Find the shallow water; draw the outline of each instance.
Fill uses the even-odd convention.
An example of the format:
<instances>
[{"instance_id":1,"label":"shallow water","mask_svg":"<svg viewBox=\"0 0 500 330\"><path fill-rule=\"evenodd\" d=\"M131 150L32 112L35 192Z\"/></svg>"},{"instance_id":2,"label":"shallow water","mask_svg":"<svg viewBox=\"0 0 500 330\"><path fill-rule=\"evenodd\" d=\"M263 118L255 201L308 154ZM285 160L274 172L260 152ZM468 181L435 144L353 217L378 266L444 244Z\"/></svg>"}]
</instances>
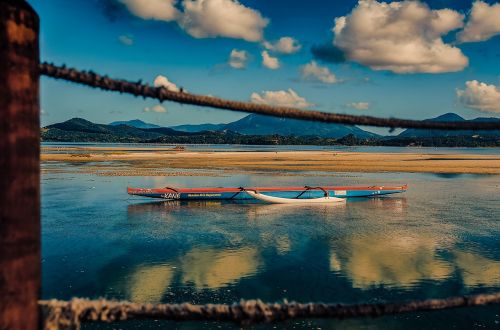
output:
<instances>
[{"instance_id":1,"label":"shallow water","mask_svg":"<svg viewBox=\"0 0 500 330\"><path fill-rule=\"evenodd\" d=\"M83 148L98 147L104 148L109 147L124 149L120 151L137 152L143 152L137 148L146 148L150 149L161 148L173 148L177 146L184 146L187 151L240 151L244 152L257 151L319 151L323 150L332 151L358 152L373 153L406 153L429 154L467 154L490 155L500 155L500 148L489 147L481 148L472 148L458 147L454 148L440 147L403 147L381 146L343 146L339 145L327 146L303 145L256 145L200 144L157 144L123 143L97 143L75 142L42 142L42 147L60 148L65 147ZM57 152L55 149L49 152ZM69 153L66 149L63 153Z\"/></svg>"},{"instance_id":2,"label":"shallow water","mask_svg":"<svg viewBox=\"0 0 500 330\"><path fill-rule=\"evenodd\" d=\"M216 177L99 177L91 175L50 173L42 177L42 236L43 298L102 297L157 303L161 302L226 303L256 298L271 302L283 300L359 303L390 302L411 299L439 298L454 295L494 292L500 290L500 176L391 173L326 175L314 177L243 175ZM129 197L126 193L126 185L143 187L184 186L342 185L390 185L409 183L408 193L377 199L351 199L344 205L285 206L254 203L186 202L161 202ZM500 328L500 306L494 306L341 321L315 320L299 320L271 326L279 328L337 328L344 329ZM224 327L239 328L228 323L136 321L111 325L86 325L93 329L174 327L184 329Z\"/></svg>"}]
</instances>

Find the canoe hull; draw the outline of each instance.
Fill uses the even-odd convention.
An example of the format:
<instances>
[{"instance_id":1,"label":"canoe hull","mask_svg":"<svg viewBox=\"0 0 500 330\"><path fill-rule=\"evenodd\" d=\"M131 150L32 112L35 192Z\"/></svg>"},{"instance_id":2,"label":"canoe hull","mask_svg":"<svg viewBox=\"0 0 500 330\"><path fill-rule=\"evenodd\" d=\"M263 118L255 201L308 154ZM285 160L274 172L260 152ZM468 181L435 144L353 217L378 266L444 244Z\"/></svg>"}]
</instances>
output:
<instances>
[{"instance_id":1,"label":"canoe hull","mask_svg":"<svg viewBox=\"0 0 500 330\"><path fill-rule=\"evenodd\" d=\"M323 190L327 191L329 196L341 198L354 197L374 197L391 194L405 192L407 189L407 184L402 186L377 186L363 187L349 186L327 187L308 189L305 187L252 187L245 188L259 191L270 196L284 198L302 198L307 199L324 197L325 194ZM254 198L241 189L237 188L167 188L155 188L151 189L145 188L128 188L128 194L145 197L169 200L252 200Z\"/></svg>"}]
</instances>

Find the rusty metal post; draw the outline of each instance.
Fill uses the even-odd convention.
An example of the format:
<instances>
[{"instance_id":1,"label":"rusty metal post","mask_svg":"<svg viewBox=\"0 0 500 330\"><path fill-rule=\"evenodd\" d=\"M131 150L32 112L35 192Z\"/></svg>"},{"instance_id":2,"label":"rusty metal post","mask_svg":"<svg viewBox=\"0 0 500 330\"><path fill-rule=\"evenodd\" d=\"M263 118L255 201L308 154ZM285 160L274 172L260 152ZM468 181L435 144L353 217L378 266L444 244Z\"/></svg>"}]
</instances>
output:
<instances>
[{"instance_id":1,"label":"rusty metal post","mask_svg":"<svg viewBox=\"0 0 500 330\"><path fill-rule=\"evenodd\" d=\"M40 137L39 114L39 77L38 73L39 55L39 18L27 2L22 0L0 0L0 329L35 329L39 326L37 302L39 298L41 271L40 253L39 148Z\"/></svg>"}]
</instances>

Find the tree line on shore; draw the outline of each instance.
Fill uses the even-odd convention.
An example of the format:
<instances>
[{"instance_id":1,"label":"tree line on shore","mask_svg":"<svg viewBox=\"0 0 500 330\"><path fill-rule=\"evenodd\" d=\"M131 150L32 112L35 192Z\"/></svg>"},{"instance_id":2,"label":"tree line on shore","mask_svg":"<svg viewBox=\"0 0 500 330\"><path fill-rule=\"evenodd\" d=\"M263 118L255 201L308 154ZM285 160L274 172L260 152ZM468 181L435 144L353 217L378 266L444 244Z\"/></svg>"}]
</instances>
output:
<instances>
[{"instance_id":1,"label":"tree line on shore","mask_svg":"<svg viewBox=\"0 0 500 330\"><path fill-rule=\"evenodd\" d=\"M315 136L245 135L232 132L213 132L187 133L179 135L164 135L153 137L147 135L139 136L93 132L73 131L66 131L58 129L42 129L41 135L42 141L51 142L85 142L108 143L147 143L170 144L231 144L254 145L317 145L321 146L338 145L354 146L358 145L367 146L393 146L436 147L500 147L500 136L446 136L424 137L360 138L352 134L339 138L327 138Z\"/></svg>"}]
</instances>

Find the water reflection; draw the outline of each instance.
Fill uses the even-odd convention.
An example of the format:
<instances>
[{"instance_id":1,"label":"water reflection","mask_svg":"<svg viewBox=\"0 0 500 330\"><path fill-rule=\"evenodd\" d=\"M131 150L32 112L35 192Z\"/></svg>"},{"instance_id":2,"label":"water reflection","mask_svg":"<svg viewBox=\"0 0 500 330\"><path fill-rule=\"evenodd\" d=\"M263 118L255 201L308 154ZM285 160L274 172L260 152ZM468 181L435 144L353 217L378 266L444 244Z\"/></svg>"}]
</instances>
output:
<instances>
[{"instance_id":1,"label":"water reflection","mask_svg":"<svg viewBox=\"0 0 500 330\"><path fill-rule=\"evenodd\" d=\"M275 247L276 251L279 255L284 255L291 251L292 247L292 242L287 234L279 234L277 235L271 232L262 232L259 237L261 242L264 247Z\"/></svg>"},{"instance_id":2,"label":"water reflection","mask_svg":"<svg viewBox=\"0 0 500 330\"><path fill-rule=\"evenodd\" d=\"M122 193L126 185L150 186L146 178L114 177L105 181L93 176L77 176L69 185L59 173L44 177L60 179L42 181L42 208L43 298L102 297L147 302L231 303L243 299L261 298L266 301L293 300L355 303L406 300L495 291L500 286L500 252L497 239L500 232L498 193L500 176L463 176L444 180L428 174L377 173L335 178L337 184L399 184L407 181L411 189L405 194L376 199L349 199L345 205L331 207L267 205L258 203L229 203L217 201L194 202L133 202ZM472 328L485 325L494 328L498 321L497 309L473 309L375 319L284 324L282 328L340 328L421 329L433 324L437 328ZM169 177L163 185L192 186L231 185L250 185L258 181L273 185L322 184L324 178L252 175L216 178ZM186 324L185 328L206 328L216 324ZM159 328L159 322L152 322L151 327L138 321L137 328ZM166 327L176 328L178 324L169 323Z\"/></svg>"},{"instance_id":3,"label":"water reflection","mask_svg":"<svg viewBox=\"0 0 500 330\"><path fill-rule=\"evenodd\" d=\"M183 286L192 287L197 290L212 289L217 289L232 285L242 279L257 273L262 264L261 257L257 248L245 247L237 249L194 248L176 258L160 264L141 264L135 267L131 274L125 276L126 280L123 288L126 292L125 296L132 301L143 303L160 303L168 292L176 287Z\"/></svg>"},{"instance_id":4,"label":"water reflection","mask_svg":"<svg viewBox=\"0 0 500 330\"><path fill-rule=\"evenodd\" d=\"M465 287L473 288L479 286L494 286L500 284L500 261L485 257L478 253L472 252L467 252L454 248L455 242L453 237L447 237L445 233L425 233L391 232L390 236L384 233L373 233L346 238L332 242L330 253L330 270L348 278L354 288L367 289L378 286L408 289L419 285L424 281L434 281L441 282L449 279L457 274ZM453 249L452 253L445 252Z\"/></svg>"},{"instance_id":5,"label":"water reflection","mask_svg":"<svg viewBox=\"0 0 500 330\"><path fill-rule=\"evenodd\" d=\"M332 204L300 205L298 204L253 204L249 205L247 213L247 219L250 221L256 221L267 222L292 217L301 216L301 215L305 216L304 221L307 221L312 218L322 219L323 220L338 217L340 211L346 209L346 203L334 203Z\"/></svg>"},{"instance_id":6,"label":"water reflection","mask_svg":"<svg viewBox=\"0 0 500 330\"><path fill-rule=\"evenodd\" d=\"M375 208L388 210L397 212L401 212L407 208L407 197L380 197L378 198L349 198L346 203L318 204L305 205L297 204L269 204L258 201L248 200L217 200L195 201L162 200L150 201L142 203L132 203L127 206L127 212L129 216L135 214L139 215L151 212L161 213L184 209L198 209L221 208L227 206L242 206L248 208L248 217L264 217L278 215L284 216L296 214L299 212L306 212L311 214L326 215L333 214L336 210L343 209L352 204L357 205L363 204L364 206L369 205Z\"/></svg>"},{"instance_id":7,"label":"water reflection","mask_svg":"<svg viewBox=\"0 0 500 330\"><path fill-rule=\"evenodd\" d=\"M129 217L135 215L140 215L153 212L161 214L165 212L168 212L172 210L180 209L181 205L181 201L156 201L152 202L138 203L129 204L127 207L127 213Z\"/></svg>"},{"instance_id":8,"label":"water reflection","mask_svg":"<svg viewBox=\"0 0 500 330\"><path fill-rule=\"evenodd\" d=\"M431 217L420 221L415 229L408 218L408 200L404 197L353 199L344 204L328 205L273 205L250 202L200 201L167 201L128 205L129 219L166 219L170 225L161 229L169 230L168 236L177 232L181 223L185 226L195 225L191 229L205 234L196 234L197 240L190 249L172 259L166 260L168 264L140 270L141 278L134 276L135 286L141 286L141 281L149 284L142 291L145 299L156 300L161 298L160 294L156 296L150 291L160 291L173 277L179 279L177 285L187 285L199 289L214 289L235 284L243 278L258 276L259 272L269 270L273 267L269 252L274 250L275 258L283 257L291 258L306 253L311 246L327 248L326 254L319 250L315 250L316 258L308 268L320 267L319 263L325 262L331 272L349 280L353 288L368 289L381 286L410 289L428 281L441 282L460 276L464 286L498 285L500 281L500 261L482 256L477 252L463 251L454 247L461 242L456 234L457 226ZM131 293L139 302L143 298L131 286ZM224 244L217 244L210 235L218 235ZM324 245L316 244L326 240ZM291 267L300 267L291 263ZM322 259L323 254L328 260Z\"/></svg>"},{"instance_id":9,"label":"water reflection","mask_svg":"<svg viewBox=\"0 0 500 330\"><path fill-rule=\"evenodd\" d=\"M243 205L249 203L246 201L226 201L216 200L198 201L160 200L156 200L156 201L140 203L132 203L127 206L127 213L129 217L136 215L140 216L146 214L153 212L160 215L164 214L168 214L172 211L184 209L198 209L219 208L228 205L240 204Z\"/></svg>"},{"instance_id":10,"label":"water reflection","mask_svg":"<svg viewBox=\"0 0 500 330\"><path fill-rule=\"evenodd\" d=\"M182 257L181 262L182 282L186 284L191 284L198 288L209 288L214 289L222 287L237 281L245 277L255 274L258 270L261 264L261 257L255 248L246 247L241 249L231 250L217 250L212 248L204 249L196 248L190 251Z\"/></svg>"},{"instance_id":11,"label":"water reflection","mask_svg":"<svg viewBox=\"0 0 500 330\"><path fill-rule=\"evenodd\" d=\"M361 198L355 199L353 198L348 200L351 204L354 203L362 203L363 207L368 207L372 209L380 210L385 211L383 210L390 212L389 215L404 214L408 206L407 197L381 197L379 198ZM358 206L357 204L353 205Z\"/></svg>"},{"instance_id":12,"label":"water reflection","mask_svg":"<svg viewBox=\"0 0 500 330\"><path fill-rule=\"evenodd\" d=\"M456 173L433 173L433 175L439 178L450 179L455 179L465 175L466 174Z\"/></svg>"},{"instance_id":13,"label":"water reflection","mask_svg":"<svg viewBox=\"0 0 500 330\"><path fill-rule=\"evenodd\" d=\"M410 236L406 233L394 232L390 235L382 234L370 234L343 239L332 244L330 256L330 267L332 271L340 272L351 280L353 287L365 289L377 285L383 285L391 287L410 287L425 279L438 280L445 279L451 275L453 269L449 263L438 256L439 240L432 236L414 235Z\"/></svg>"},{"instance_id":14,"label":"water reflection","mask_svg":"<svg viewBox=\"0 0 500 330\"><path fill-rule=\"evenodd\" d=\"M493 286L500 285L500 261L487 258L476 253L457 251L453 253L456 267L460 272L462 279L464 285L469 287L482 286L480 285Z\"/></svg>"},{"instance_id":15,"label":"water reflection","mask_svg":"<svg viewBox=\"0 0 500 330\"><path fill-rule=\"evenodd\" d=\"M127 287L128 291L128 296L131 301L142 303L159 303L170 285L174 276L174 271L171 265L165 264L160 265L139 265L130 276Z\"/></svg>"}]
</instances>

